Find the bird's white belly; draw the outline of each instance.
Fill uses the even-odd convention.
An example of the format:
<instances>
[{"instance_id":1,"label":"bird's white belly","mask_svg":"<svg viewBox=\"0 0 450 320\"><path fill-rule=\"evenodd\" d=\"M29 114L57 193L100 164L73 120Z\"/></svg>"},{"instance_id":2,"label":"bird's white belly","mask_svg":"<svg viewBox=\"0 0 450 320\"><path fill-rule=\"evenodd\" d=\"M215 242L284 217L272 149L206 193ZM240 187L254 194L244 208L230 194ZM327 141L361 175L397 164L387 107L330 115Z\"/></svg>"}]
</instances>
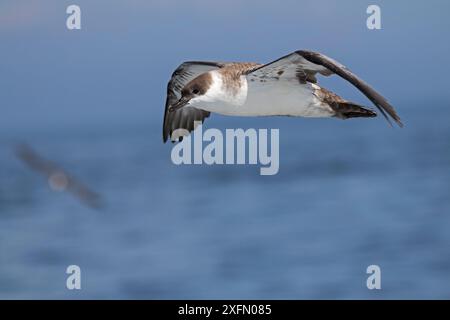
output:
<instances>
[{"instance_id":1,"label":"bird's white belly","mask_svg":"<svg viewBox=\"0 0 450 320\"><path fill-rule=\"evenodd\" d=\"M312 84L307 83L303 85L296 81L280 81L272 80L264 82L257 81L248 81L246 86L241 89L246 90L245 97L240 104L223 102L217 103L213 103L208 106L208 111L226 115L243 116L272 116L279 115L309 117L329 117L334 115L334 112L326 105L321 102L313 93L315 89Z\"/></svg>"}]
</instances>

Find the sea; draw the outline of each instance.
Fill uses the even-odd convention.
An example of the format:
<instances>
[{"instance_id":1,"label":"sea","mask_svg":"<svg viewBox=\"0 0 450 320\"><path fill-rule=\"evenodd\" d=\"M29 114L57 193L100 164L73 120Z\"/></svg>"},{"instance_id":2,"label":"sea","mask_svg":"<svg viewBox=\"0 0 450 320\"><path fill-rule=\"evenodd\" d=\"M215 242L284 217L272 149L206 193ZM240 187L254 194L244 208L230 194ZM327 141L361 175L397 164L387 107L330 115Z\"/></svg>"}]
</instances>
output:
<instances>
[{"instance_id":1,"label":"sea","mask_svg":"<svg viewBox=\"0 0 450 320\"><path fill-rule=\"evenodd\" d=\"M279 173L262 177L259 165L175 165L171 159L172 143L162 143L162 116L142 118L135 121L64 126L54 123L41 127L0 128L0 299L450 299L450 103L417 103L397 106L405 124L404 128L390 127L383 118L350 120L282 118L233 118L213 115L205 121L204 128L279 129ZM24 142L41 157L61 167L101 197L101 207L90 207L73 194L50 187L46 176L32 169L17 156L16 147ZM81 288L70 290L67 286L67 268L72 265L79 266ZM370 266L379 266L380 289L369 289Z\"/></svg>"}]
</instances>

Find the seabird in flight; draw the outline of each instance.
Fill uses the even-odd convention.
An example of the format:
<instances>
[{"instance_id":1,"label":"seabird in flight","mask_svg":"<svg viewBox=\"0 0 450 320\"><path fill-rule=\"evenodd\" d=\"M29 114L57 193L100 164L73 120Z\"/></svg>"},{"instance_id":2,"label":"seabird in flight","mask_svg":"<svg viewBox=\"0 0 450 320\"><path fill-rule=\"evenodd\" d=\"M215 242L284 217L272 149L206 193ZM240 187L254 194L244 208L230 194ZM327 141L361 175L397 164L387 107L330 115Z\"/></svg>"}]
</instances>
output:
<instances>
[{"instance_id":1,"label":"seabird in flight","mask_svg":"<svg viewBox=\"0 0 450 320\"><path fill-rule=\"evenodd\" d=\"M377 117L375 112L353 102L345 100L336 94L318 85L316 75L320 74L326 76L336 74L349 82L362 92L378 109L389 122L391 117L401 127L403 125L397 113L387 100L343 65L323 54L311 51L299 50L267 64L236 62L216 62L196 61L184 62L174 72L168 85L163 127L163 141L166 142L169 138L173 141L178 141L195 129L194 122L200 123L212 113L234 116L287 116L310 117L335 117L341 119L361 117Z\"/></svg>"},{"instance_id":2,"label":"seabird in flight","mask_svg":"<svg viewBox=\"0 0 450 320\"><path fill-rule=\"evenodd\" d=\"M68 191L74 195L84 204L95 209L100 209L102 206L102 200L99 194L93 191L55 163L42 157L27 144L17 146L16 153L17 157L32 169L44 175L48 180L48 184L53 191Z\"/></svg>"}]
</instances>

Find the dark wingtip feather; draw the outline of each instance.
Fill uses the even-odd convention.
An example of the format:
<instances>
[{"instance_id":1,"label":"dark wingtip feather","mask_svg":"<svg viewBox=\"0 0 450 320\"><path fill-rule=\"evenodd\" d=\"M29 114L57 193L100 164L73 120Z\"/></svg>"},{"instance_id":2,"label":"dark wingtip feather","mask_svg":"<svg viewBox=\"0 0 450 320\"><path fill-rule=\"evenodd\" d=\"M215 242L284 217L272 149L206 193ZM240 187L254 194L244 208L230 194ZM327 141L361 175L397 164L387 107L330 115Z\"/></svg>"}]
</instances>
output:
<instances>
[{"instance_id":1,"label":"dark wingtip feather","mask_svg":"<svg viewBox=\"0 0 450 320\"><path fill-rule=\"evenodd\" d=\"M375 103L375 104L380 111L383 115L386 120L387 120L391 127L393 127L393 125L391 119L392 118L399 127L402 128L404 127L403 123L402 123L400 118L397 114L394 109L384 98L380 96L381 100L384 103ZM375 101L371 99L374 103L375 102ZM390 116L391 118L388 117Z\"/></svg>"}]
</instances>

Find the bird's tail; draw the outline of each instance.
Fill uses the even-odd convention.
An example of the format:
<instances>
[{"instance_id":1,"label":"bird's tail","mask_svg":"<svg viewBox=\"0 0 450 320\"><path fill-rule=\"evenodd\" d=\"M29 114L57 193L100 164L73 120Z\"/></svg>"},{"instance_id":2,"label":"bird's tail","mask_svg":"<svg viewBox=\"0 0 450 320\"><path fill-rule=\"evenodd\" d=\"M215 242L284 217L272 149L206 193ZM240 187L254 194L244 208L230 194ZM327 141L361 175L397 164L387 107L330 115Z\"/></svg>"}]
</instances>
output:
<instances>
[{"instance_id":1,"label":"bird's tail","mask_svg":"<svg viewBox=\"0 0 450 320\"><path fill-rule=\"evenodd\" d=\"M345 119L361 117L368 118L375 117L378 115L372 110L368 109L364 107L351 102L336 102L330 105L336 113L336 117L341 119Z\"/></svg>"},{"instance_id":2,"label":"bird's tail","mask_svg":"<svg viewBox=\"0 0 450 320\"><path fill-rule=\"evenodd\" d=\"M346 100L334 93L324 88L320 88L315 91L315 95L321 99L325 103L335 112L335 117L342 119L346 119L359 117L363 117L368 118L377 116L377 114L373 111L357 104Z\"/></svg>"}]
</instances>

